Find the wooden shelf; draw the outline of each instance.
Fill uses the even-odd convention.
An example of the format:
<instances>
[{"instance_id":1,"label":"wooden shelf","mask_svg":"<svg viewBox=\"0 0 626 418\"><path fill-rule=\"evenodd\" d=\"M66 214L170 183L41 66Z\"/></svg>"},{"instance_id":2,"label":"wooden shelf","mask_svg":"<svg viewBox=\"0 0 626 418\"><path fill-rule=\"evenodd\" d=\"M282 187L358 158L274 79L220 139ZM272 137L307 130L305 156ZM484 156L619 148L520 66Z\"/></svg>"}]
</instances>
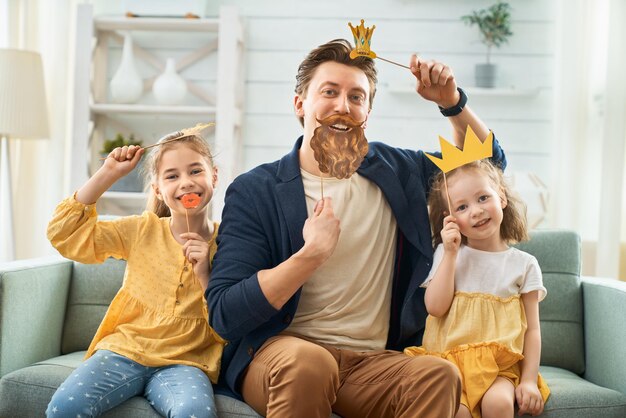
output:
<instances>
[{"instance_id":1,"label":"wooden shelf","mask_svg":"<svg viewBox=\"0 0 626 418\"><path fill-rule=\"evenodd\" d=\"M101 197L101 199L110 199L115 200L120 199L128 201L144 202L147 197L146 193L140 192L133 192L111 191L106 191Z\"/></svg>"},{"instance_id":2,"label":"wooden shelf","mask_svg":"<svg viewBox=\"0 0 626 418\"><path fill-rule=\"evenodd\" d=\"M513 87L493 88L468 87L464 89L468 95L483 96L517 97L529 97L534 96L539 94L540 90L539 88L525 89L520 89Z\"/></svg>"},{"instance_id":3,"label":"wooden shelf","mask_svg":"<svg viewBox=\"0 0 626 418\"><path fill-rule=\"evenodd\" d=\"M213 116L216 112L216 107L210 106L171 106L149 105L97 103L90 106L92 112L103 115L123 113L128 114L156 115L159 114L192 115Z\"/></svg>"},{"instance_id":4,"label":"wooden shelf","mask_svg":"<svg viewBox=\"0 0 626 418\"><path fill-rule=\"evenodd\" d=\"M470 87L463 87L468 96L483 97L530 97L538 95L540 91L540 88L521 89L514 87L490 88ZM396 94L416 94L414 84L389 84L387 87L387 91Z\"/></svg>"},{"instance_id":5,"label":"wooden shelf","mask_svg":"<svg viewBox=\"0 0 626 418\"><path fill-rule=\"evenodd\" d=\"M219 21L216 19L196 19L174 18L145 18L139 17L135 18L119 17L99 17L94 20L95 28L99 30L137 30L160 31L197 31L218 32L219 28Z\"/></svg>"}]
</instances>

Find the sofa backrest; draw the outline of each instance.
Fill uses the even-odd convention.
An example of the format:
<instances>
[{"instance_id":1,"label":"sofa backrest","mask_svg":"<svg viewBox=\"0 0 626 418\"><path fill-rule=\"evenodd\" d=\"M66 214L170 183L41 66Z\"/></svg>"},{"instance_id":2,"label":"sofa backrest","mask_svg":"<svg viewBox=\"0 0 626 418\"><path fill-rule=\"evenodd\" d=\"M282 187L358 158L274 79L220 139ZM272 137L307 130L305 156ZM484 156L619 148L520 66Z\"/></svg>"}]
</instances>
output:
<instances>
[{"instance_id":1,"label":"sofa backrest","mask_svg":"<svg viewBox=\"0 0 626 418\"><path fill-rule=\"evenodd\" d=\"M532 232L530 241L516 245L520 249L534 255L538 260L543 274L544 284L548 292L546 298L540 304L540 311L542 342L542 351L541 364L564 368L581 375L585 370L583 328L583 306L580 276L581 261L579 236L575 232L556 230L538 230ZM101 265L86 265L74 262L62 342L62 354L87 349L111 301L121 286L126 262L119 260L110 259Z\"/></svg>"},{"instance_id":2,"label":"sofa backrest","mask_svg":"<svg viewBox=\"0 0 626 418\"><path fill-rule=\"evenodd\" d=\"M87 349L114 296L122 285L126 262L110 258L102 264L88 265L74 262L66 312L61 349L63 354Z\"/></svg>"},{"instance_id":3,"label":"sofa backrest","mask_svg":"<svg viewBox=\"0 0 626 418\"><path fill-rule=\"evenodd\" d=\"M537 258L543 274L544 284L547 290L547 296L540 304L540 315L542 342L541 364L563 368L581 375L585 369L585 362L583 324L583 302L580 276L581 260L581 249L580 238L575 232L558 230L538 230L531 233L531 240L515 246L533 255Z\"/></svg>"}]
</instances>

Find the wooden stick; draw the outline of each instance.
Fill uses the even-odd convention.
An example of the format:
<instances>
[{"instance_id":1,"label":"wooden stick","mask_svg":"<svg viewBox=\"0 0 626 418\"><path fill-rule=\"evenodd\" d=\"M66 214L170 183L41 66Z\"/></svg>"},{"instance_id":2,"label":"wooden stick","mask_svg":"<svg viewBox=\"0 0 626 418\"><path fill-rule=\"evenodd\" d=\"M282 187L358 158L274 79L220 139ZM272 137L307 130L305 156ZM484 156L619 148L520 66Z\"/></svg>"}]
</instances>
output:
<instances>
[{"instance_id":1,"label":"wooden stick","mask_svg":"<svg viewBox=\"0 0 626 418\"><path fill-rule=\"evenodd\" d=\"M396 62L391 60L386 59L379 56L375 57L377 58L390 63L410 70L410 67L407 66Z\"/></svg>"},{"instance_id":2,"label":"wooden stick","mask_svg":"<svg viewBox=\"0 0 626 418\"><path fill-rule=\"evenodd\" d=\"M192 276L195 280L195 273L193 269L193 262L192 262L186 258L185 259L185 267L189 261L192 266L191 269ZM188 219L188 211L186 207L185 209L186 217L186 221L187 225L188 233L190 232L189 220Z\"/></svg>"},{"instance_id":3,"label":"wooden stick","mask_svg":"<svg viewBox=\"0 0 626 418\"><path fill-rule=\"evenodd\" d=\"M183 138L184 138L184 136L180 136L172 139L166 140L168 141L158 142L157 143L144 147L141 148L145 149L143 150L158 146L173 142L177 141Z\"/></svg>"},{"instance_id":4,"label":"wooden stick","mask_svg":"<svg viewBox=\"0 0 626 418\"><path fill-rule=\"evenodd\" d=\"M180 137L175 138L167 140L167 141L160 142L144 147L141 148L145 150L147 149L158 146L173 142L177 141L183 138L184 138L184 136L180 136ZM105 159L109 157L103 157L105 158L100 158L100 162L101 161L107 160Z\"/></svg>"},{"instance_id":5,"label":"wooden stick","mask_svg":"<svg viewBox=\"0 0 626 418\"><path fill-rule=\"evenodd\" d=\"M443 172L444 182L444 183L446 194L448 205L449 211L449 215L452 215L451 203L448 191L447 180L445 172Z\"/></svg>"},{"instance_id":6,"label":"wooden stick","mask_svg":"<svg viewBox=\"0 0 626 418\"><path fill-rule=\"evenodd\" d=\"M186 216L186 220L188 232L189 234L190 230L190 229L188 217L188 211L186 207L185 209Z\"/></svg>"}]
</instances>

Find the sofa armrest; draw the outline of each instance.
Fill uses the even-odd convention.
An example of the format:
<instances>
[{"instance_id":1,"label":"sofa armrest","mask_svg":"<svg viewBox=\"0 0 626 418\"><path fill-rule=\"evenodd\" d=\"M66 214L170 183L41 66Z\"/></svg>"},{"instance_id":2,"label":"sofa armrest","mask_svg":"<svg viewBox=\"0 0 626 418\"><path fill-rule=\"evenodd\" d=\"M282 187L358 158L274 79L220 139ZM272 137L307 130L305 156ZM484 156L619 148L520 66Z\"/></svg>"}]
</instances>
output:
<instances>
[{"instance_id":1,"label":"sofa armrest","mask_svg":"<svg viewBox=\"0 0 626 418\"><path fill-rule=\"evenodd\" d=\"M592 277L582 277L584 308L584 319L586 364L585 379L604 387L610 388L626 394L626 361L626 299L626 283L617 280Z\"/></svg>"},{"instance_id":2,"label":"sofa armrest","mask_svg":"<svg viewBox=\"0 0 626 418\"><path fill-rule=\"evenodd\" d=\"M62 333L73 263L58 256L4 263L0 263L0 377L10 372L39 361L60 355Z\"/></svg>"}]
</instances>

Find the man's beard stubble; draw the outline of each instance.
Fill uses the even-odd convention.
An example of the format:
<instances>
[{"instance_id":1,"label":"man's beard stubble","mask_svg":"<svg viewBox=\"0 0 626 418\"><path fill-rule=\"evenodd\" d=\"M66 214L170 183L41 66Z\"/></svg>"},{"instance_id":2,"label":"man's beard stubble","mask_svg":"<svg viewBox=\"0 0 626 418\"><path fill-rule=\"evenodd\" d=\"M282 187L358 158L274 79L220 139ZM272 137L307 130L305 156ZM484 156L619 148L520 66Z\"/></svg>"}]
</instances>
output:
<instances>
[{"instance_id":1,"label":"man's beard stubble","mask_svg":"<svg viewBox=\"0 0 626 418\"><path fill-rule=\"evenodd\" d=\"M310 142L310 145L314 152L314 156L318 164L320 171L339 179L349 178L359 167L368 151L368 142L364 135L364 131L362 127L363 122L359 122L346 115L332 115L321 120L318 120L320 126L316 128ZM343 125L349 128L345 131L330 128L334 125Z\"/></svg>"}]
</instances>

